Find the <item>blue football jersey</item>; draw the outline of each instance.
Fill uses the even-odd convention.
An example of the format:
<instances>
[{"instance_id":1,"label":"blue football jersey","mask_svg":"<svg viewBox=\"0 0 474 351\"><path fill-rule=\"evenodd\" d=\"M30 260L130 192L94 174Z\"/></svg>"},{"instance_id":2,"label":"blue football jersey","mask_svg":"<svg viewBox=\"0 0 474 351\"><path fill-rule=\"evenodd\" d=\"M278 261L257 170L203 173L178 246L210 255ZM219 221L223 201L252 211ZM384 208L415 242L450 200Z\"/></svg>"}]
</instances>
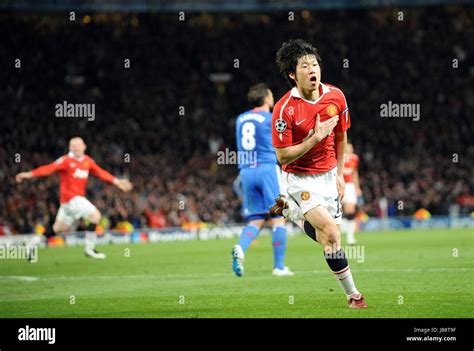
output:
<instances>
[{"instance_id":1,"label":"blue football jersey","mask_svg":"<svg viewBox=\"0 0 474 351\"><path fill-rule=\"evenodd\" d=\"M236 133L239 169L254 167L261 164L277 164L277 159L272 142L272 133L271 129L272 121L272 112L257 111L250 110L238 116L236 123Z\"/></svg>"}]
</instances>

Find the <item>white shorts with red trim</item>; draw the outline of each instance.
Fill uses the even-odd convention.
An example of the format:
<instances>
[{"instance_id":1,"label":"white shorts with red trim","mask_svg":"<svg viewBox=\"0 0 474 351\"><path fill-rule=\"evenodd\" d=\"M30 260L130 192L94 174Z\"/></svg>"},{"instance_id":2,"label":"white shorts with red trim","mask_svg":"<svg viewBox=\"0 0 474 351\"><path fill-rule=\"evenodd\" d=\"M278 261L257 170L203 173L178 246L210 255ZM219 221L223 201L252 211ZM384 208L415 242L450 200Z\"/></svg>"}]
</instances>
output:
<instances>
[{"instance_id":1,"label":"white shorts with red trim","mask_svg":"<svg viewBox=\"0 0 474 351\"><path fill-rule=\"evenodd\" d=\"M292 197L294 201L298 204L303 214L316 207L323 206L327 208L330 214L334 219L337 225L342 223L342 207L339 198L336 181L337 167L325 173L319 174L307 174L309 175L290 173L286 173L286 180L288 195Z\"/></svg>"}]
</instances>

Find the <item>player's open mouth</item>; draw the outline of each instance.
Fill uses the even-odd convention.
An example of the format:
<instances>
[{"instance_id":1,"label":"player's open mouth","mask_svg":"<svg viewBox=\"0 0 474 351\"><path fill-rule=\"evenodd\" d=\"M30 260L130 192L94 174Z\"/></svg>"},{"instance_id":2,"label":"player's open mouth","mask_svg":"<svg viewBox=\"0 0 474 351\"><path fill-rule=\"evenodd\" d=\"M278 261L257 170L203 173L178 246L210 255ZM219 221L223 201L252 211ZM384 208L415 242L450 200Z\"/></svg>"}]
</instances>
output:
<instances>
[{"instance_id":1,"label":"player's open mouth","mask_svg":"<svg viewBox=\"0 0 474 351\"><path fill-rule=\"evenodd\" d=\"M316 82L317 81L317 77L316 76L312 76L310 79L311 82Z\"/></svg>"}]
</instances>

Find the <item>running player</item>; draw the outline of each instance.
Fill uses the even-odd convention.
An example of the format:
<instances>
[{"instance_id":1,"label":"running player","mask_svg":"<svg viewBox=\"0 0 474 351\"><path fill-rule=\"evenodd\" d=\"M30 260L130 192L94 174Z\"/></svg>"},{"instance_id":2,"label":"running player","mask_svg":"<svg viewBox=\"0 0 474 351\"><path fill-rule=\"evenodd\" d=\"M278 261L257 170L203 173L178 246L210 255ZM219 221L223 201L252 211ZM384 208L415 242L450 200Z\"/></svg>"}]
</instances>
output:
<instances>
[{"instance_id":1,"label":"running player","mask_svg":"<svg viewBox=\"0 0 474 351\"><path fill-rule=\"evenodd\" d=\"M303 226L307 234L322 245L327 263L338 280L346 295L350 308L366 308L367 304L355 285L345 252L341 246L340 227L342 214L340 199L344 197L343 163L347 138L346 131L351 125L349 111L343 92L335 86L321 82L321 60L316 48L301 39L286 41L278 51L276 60L280 70L292 87L276 104L273 113L272 139L278 159L283 166L286 176L288 199L281 197L277 199L278 212L273 206L271 213L282 213L290 218L294 217L294 211L304 216Z\"/></svg>"}]
</instances>

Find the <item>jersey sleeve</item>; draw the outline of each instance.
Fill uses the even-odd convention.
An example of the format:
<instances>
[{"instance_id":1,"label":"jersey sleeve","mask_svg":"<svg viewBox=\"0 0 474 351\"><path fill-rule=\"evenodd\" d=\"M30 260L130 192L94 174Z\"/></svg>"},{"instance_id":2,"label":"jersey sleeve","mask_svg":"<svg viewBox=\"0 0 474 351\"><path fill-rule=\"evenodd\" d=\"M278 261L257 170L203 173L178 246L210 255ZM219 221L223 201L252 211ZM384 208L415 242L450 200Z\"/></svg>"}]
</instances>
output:
<instances>
[{"instance_id":1,"label":"jersey sleeve","mask_svg":"<svg viewBox=\"0 0 474 351\"><path fill-rule=\"evenodd\" d=\"M340 109L339 120L334 130L339 133L347 131L350 128L351 124L349 108L345 97L342 91L338 90L337 91L339 95L339 96L338 100Z\"/></svg>"},{"instance_id":2,"label":"jersey sleeve","mask_svg":"<svg viewBox=\"0 0 474 351\"><path fill-rule=\"evenodd\" d=\"M99 166L98 166L92 158L90 158L90 165L91 163L90 169L90 173L95 176L106 182L113 183L113 181L117 178L111 174L110 173Z\"/></svg>"},{"instance_id":3,"label":"jersey sleeve","mask_svg":"<svg viewBox=\"0 0 474 351\"><path fill-rule=\"evenodd\" d=\"M288 112L288 108L282 108L279 106L274 109L272 117L272 143L275 148L287 147L292 146L293 142L292 137L292 129L293 119Z\"/></svg>"},{"instance_id":4,"label":"jersey sleeve","mask_svg":"<svg viewBox=\"0 0 474 351\"><path fill-rule=\"evenodd\" d=\"M49 164L41 166L36 168L31 171L34 178L35 177L47 176L59 171L66 169L67 165L67 161L65 157L64 156L59 158L55 161Z\"/></svg>"}]
</instances>

